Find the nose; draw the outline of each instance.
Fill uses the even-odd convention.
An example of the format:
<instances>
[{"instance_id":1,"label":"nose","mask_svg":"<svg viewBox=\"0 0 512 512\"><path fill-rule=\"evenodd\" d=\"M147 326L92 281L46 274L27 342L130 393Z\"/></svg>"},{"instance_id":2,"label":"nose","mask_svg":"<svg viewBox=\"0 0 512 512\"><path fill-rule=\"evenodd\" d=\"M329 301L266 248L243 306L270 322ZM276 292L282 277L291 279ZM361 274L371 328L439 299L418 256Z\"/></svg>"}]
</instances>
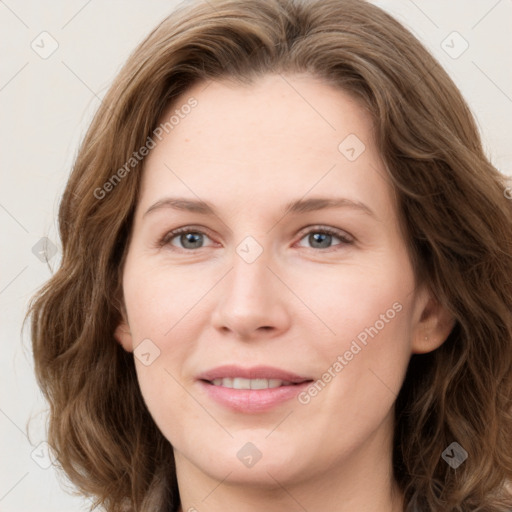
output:
<instances>
[{"instance_id":1,"label":"nose","mask_svg":"<svg viewBox=\"0 0 512 512\"><path fill-rule=\"evenodd\" d=\"M269 262L264 252L258 259L249 263L235 253L233 257L231 270L222 281L218 291L219 300L213 314L212 320L215 328L226 333L231 333L242 340L250 340L263 337L274 337L286 331L290 325L289 303L290 299L288 291L282 282L276 276L276 269L269 270Z\"/></svg>"}]
</instances>

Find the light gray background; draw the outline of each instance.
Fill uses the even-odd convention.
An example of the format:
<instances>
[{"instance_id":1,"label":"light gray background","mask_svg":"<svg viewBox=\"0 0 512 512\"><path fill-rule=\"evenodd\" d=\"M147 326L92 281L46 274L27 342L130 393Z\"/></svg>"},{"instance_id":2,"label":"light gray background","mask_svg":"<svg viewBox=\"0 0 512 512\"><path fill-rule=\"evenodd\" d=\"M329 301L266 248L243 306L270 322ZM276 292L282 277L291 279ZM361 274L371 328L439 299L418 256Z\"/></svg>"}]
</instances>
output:
<instances>
[{"instance_id":1,"label":"light gray background","mask_svg":"<svg viewBox=\"0 0 512 512\"><path fill-rule=\"evenodd\" d=\"M2 512L67 512L87 510L88 500L68 495L60 486L66 482L49 464L44 444L45 404L34 381L28 330L21 334L22 321L30 295L51 275L51 270L37 258L32 249L45 236L59 249L56 221L58 203L80 140L110 83L138 42L179 3L175 0L125 1L74 0L70 1L0 0L0 39L2 47L0 69L1 155L0 220L2 239L0 285L1 353L0 437L1 441L0 508ZM393 14L416 34L448 70L469 103L477 119L489 157L501 171L512 175L512 68L509 55L512 44L512 0L381 0L375 2ZM32 44L41 53L50 51L52 38L59 44L54 53L43 58L31 48ZM52 269L59 265L59 250L50 261ZM31 426L27 432L27 423L32 417ZM468 49L457 57L467 43ZM51 36L39 35L46 30Z\"/></svg>"}]
</instances>

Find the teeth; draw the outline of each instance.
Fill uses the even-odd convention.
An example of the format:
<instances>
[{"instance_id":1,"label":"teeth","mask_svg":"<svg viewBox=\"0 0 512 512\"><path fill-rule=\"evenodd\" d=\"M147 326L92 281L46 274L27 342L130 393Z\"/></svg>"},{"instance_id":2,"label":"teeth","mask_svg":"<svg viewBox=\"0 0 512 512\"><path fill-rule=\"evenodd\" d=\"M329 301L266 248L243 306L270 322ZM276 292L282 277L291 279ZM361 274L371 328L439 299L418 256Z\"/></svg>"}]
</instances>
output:
<instances>
[{"instance_id":1,"label":"teeth","mask_svg":"<svg viewBox=\"0 0 512 512\"><path fill-rule=\"evenodd\" d=\"M292 382L284 381L277 379L257 379L235 378L217 378L212 381L212 384L216 386L220 386L228 388L242 390L251 389L255 390L262 389L276 388L282 386L292 385Z\"/></svg>"},{"instance_id":2,"label":"teeth","mask_svg":"<svg viewBox=\"0 0 512 512\"><path fill-rule=\"evenodd\" d=\"M232 383L232 388L235 389L251 389L251 380L242 378L233 378Z\"/></svg>"}]
</instances>

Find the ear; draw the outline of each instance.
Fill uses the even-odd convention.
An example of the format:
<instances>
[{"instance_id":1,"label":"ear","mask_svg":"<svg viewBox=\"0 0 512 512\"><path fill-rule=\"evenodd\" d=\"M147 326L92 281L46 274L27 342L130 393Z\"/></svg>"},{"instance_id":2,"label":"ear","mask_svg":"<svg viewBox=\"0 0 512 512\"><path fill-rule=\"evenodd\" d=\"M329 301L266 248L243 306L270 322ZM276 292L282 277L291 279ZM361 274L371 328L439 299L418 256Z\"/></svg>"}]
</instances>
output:
<instances>
[{"instance_id":1,"label":"ear","mask_svg":"<svg viewBox=\"0 0 512 512\"><path fill-rule=\"evenodd\" d=\"M133 346L133 339L131 333L130 328L126 319L125 320L125 315L123 312L122 319L115 329L114 336L115 338L127 352L133 352L134 347Z\"/></svg>"},{"instance_id":2,"label":"ear","mask_svg":"<svg viewBox=\"0 0 512 512\"><path fill-rule=\"evenodd\" d=\"M424 288L420 293L418 298L416 316L417 319L413 329L412 345L411 346L412 353L419 354L430 352L440 347L448 337L455 324L455 319L452 314L433 297L430 291Z\"/></svg>"}]
</instances>

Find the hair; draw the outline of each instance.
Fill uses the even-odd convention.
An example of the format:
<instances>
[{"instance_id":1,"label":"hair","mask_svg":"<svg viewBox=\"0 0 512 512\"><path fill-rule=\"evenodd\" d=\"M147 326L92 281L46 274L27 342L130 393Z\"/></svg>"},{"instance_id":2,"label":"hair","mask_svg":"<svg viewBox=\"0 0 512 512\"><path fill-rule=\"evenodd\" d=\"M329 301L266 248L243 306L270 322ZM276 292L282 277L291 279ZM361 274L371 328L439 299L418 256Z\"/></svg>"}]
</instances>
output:
<instances>
[{"instance_id":1,"label":"hair","mask_svg":"<svg viewBox=\"0 0 512 512\"><path fill-rule=\"evenodd\" d=\"M512 203L504 193L504 177L486 158L472 114L454 83L433 57L407 29L380 8L361 0L211 0L182 7L157 26L130 56L102 102L81 145L58 211L63 254L59 269L32 299L29 310L36 376L50 406L48 436L62 469L83 494L92 496L108 511L177 510L179 497L172 447L155 425L140 393L132 355L124 351L113 335L123 313L122 274L144 162L113 183L113 171L121 169L152 134L165 111L195 83L226 79L249 85L265 74L307 73L355 97L373 117L376 143L396 195L400 221L418 283L427 285L437 302L452 314L456 324L445 342L432 353L412 356L395 408L393 472L407 503L426 511L503 511L511 509L512 451ZM468 458L455 472L440 455L454 441L467 450Z\"/></svg>"}]
</instances>

